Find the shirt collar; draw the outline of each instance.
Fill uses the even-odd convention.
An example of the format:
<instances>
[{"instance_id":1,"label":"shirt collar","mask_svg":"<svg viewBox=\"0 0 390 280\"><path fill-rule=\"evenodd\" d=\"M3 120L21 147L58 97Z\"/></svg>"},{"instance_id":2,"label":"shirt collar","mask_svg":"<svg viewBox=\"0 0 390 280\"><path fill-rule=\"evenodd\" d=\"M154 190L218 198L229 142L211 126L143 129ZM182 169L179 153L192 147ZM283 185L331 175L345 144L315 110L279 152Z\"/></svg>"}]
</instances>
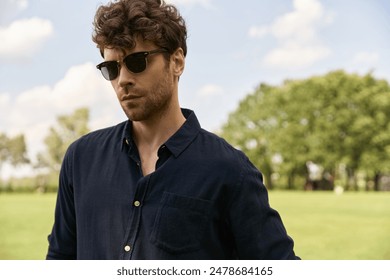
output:
<instances>
[{"instance_id":1,"label":"shirt collar","mask_svg":"<svg viewBox=\"0 0 390 280\"><path fill-rule=\"evenodd\" d=\"M182 113L186 119L185 123L181 127L172 137L168 139L166 143L164 144L173 155L176 158L189 146L196 137L200 131L201 127L199 122L195 114L192 110L186 109L182 109ZM122 150L126 144L131 148L132 148L134 144L131 133L132 129L132 121L127 121L124 128L123 133L121 146Z\"/></svg>"},{"instance_id":2,"label":"shirt collar","mask_svg":"<svg viewBox=\"0 0 390 280\"><path fill-rule=\"evenodd\" d=\"M189 146L196 137L200 131L201 127L197 118L194 112L190 110L186 109L182 109L183 114L186 119L185 123L182 126L165 144L165 145L176 158Z\"/></svg>"}]
</instances>

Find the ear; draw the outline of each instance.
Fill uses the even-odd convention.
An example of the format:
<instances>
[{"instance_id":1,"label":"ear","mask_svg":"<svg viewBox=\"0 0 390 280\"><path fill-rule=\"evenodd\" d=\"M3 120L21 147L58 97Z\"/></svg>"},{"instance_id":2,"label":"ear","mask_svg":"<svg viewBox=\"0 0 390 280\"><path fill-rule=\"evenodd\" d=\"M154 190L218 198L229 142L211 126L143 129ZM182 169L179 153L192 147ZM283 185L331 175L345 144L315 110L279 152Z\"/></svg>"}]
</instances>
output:
<instances>
[{"instance_id":1,"label":"ear","mask_svg":"<svg viewBox=\"0 0 390 280\"><path fill-rule=\"evenodd\" d=\"M178 48L171 56L171 65L174 75L178 77L179 78L182 74L184 72L185 64L185 59L184 52L182 48Z\"/></svg>"}]
</instances>

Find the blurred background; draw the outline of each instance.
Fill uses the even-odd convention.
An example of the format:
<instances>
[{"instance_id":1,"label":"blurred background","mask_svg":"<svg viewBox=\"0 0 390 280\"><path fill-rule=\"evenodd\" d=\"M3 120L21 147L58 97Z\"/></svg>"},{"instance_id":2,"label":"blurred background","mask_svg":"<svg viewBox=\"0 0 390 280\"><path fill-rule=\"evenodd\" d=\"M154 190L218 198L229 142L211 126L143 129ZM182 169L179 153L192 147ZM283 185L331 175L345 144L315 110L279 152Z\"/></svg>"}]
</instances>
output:
<instances>
[{"instance_id":1,"label":"blurred background","mask_svg":"<svg viewBox=\"0 0 390 280\"><path fill-rule=\"evenodd\" d=\"M304 259L390 259L390 118L390 2L386 0L284 0L274 1L170 0L181 12L188 26L188 52L185 72L180 81L179 93L182 106L195 111L203 127L225 138L236 148L243 150L264 175L271 205L279 211L290 235L296 242L296 253ZM52 226L59 168L64 154L70 143L87 132L119 123L125 119L112 88L94 66L103 60L91 39L93 17L98 6L109 1L87 0L82 1L36 0L1 0L0 8L0 259L44 259L47 247L47 238Z\"/></svg>"}]
</instances>

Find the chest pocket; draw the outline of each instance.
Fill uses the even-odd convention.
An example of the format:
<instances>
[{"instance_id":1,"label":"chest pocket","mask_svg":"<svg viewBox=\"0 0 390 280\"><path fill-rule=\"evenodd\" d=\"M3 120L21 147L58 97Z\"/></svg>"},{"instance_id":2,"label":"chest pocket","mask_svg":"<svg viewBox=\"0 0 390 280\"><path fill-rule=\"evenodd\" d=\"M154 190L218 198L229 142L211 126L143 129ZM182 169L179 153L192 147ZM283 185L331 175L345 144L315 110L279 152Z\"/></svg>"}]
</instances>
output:
<instances>
[{"instance_id":1,"label":"chest pocket","mask_svg":"<svg viewBox=\"0 0 390 280\"><path fill-rule=\"evenodd\" d=\"M212 204L211 201L204 200L181 196L174 194L165 192L162 197L161 204L157 213L151 235L151 242L156 246L172 254L186 253L200 249L201 239L203 237L205 229L209 221L211 208Z\"/></svg>"}]
</instances>

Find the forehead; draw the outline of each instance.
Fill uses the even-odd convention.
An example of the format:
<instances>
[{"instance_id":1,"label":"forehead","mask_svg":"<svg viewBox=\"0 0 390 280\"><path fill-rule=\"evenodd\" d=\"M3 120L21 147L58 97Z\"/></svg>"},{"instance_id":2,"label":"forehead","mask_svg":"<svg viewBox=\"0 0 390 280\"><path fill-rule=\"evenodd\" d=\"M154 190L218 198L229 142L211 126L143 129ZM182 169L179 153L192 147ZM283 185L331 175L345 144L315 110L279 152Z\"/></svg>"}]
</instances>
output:
<instances>
[{"instance_id":1,"label":"forehead","mask_svg":"<svg viewBox=\"0 0 390 280\"><path fill-rule=\"evenodd\" d=\"M109 46L105 47L103 52L103 56L105 60L119 60L123 59L126 55L137 52L148 51L149 51L156 48L157 47L154 43L149 41L145 41L139 38L137 38L136 43L134 48L127 48L129 49Z\"/></svg>"},{"instance_id":2,"label":"forehead","mask_svg":"<svg viewBox=\"0 0 390 280\"><path fill-rule=\"evenodd\" d=\"M103 56L105 60L119 60L125 56L126 54L126 50L117 48L112 48L106 47L108 48L104 48Z\"/></svg>"}]
</instances>

